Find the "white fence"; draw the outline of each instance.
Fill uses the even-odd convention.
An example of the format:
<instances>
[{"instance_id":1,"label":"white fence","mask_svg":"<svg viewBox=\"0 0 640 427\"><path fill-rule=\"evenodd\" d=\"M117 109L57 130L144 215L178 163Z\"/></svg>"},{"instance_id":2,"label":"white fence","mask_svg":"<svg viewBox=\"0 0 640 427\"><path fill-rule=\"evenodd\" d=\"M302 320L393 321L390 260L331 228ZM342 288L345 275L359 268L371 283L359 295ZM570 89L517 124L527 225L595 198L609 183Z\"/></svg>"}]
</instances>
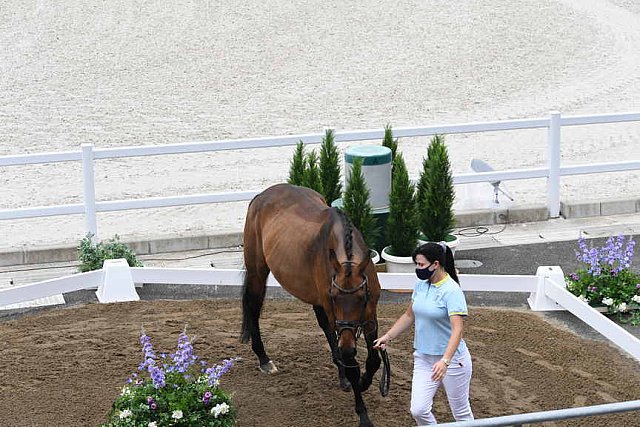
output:
<instances>
[{"instance_id":1,"label":"white fence","mask_svg":"<svg viewBox=\"0 0 640 427\"><path fill-rule=\"evenodd\" d=\"M0 210L0 220L79 214L85 214L86 231L98 236L97 223L97 213L102 212L251 200L259 191L228 192L165 197L103 201L96 201L94 165L95 160L173 154L179 154L268 147L291 146L301 141L307 144L321 143L324 133L179 144L96 149L92 144L83 144L80 151L74 151L20 155L0 156L0 167L75 161L82 161L84 203ZM548 118L538 118L417 127L394 128L394 137L413 137L440 134L450 134L548 128L548 166L543 168L516 169L490 172L458 174L454 176L454 184L462 184L502 180L515 180L537 178L547 178L547 204L550 217L558 217L560 208L560 177L564 176L633 170L640 170L640 161L617 162L560 166L561 127L572 126L640 121L640 112L562 117L559 112L551 112ZM384 133L383 129L375 130L342 131L335 132L335 142L382 140Z\"/></svg>"},{"instance_id":2,"label":"white fence","mask_svg":"<svg viewBox=\"0 0 640 427\"><path fill-rule=\"evenodd\" d=\"M102 270L79 274L0 290L0 309L18 306L22 303L63 293L86 289L95 289L99 302L133 301L139 299L135 285L143 283L223 286L237 286L242 283L243 271L234 269L174 269L140 267L130 268L124 259L106 261ZM567 291L562 270L556 266L540 266L535 275L459 275L463 291L510 292L524 292L529 294L528 303L533 311L567 310L586 323L631 356L640 362L640 340ZM637 410L640 410L640 400L612 404L515 415L448 424L452 426L495 426L516 425ZM382 287L387 290L406 290L407 283L412 283L414 275L410 273L377 273ZM270 274L267 286L278 288L279 284Z\"/></svg>"},{"instance_id":3,"label":"white fence","mask_svg":"<svg viewBox=\"0 0 640 427\"><path fill-rule=\"evenodd\" d=\"M104 302L129 301L138 299L134 284L164 284L230 286L242 284L242 270L230 269L208 269L129 267L125 260L107 260L102 270L78 274L31 284L17 286L0 290L0 309L37 299L49 297L68 292L90 288L96 289L98 300ZM564 274L560 268L555 266L538 267L536 275L460 275L462 287L464 291L495 292L524 292L529 294L528 303L533 311L567 310L590 326L640 362L640 340L567 291L565 287ZM413 274L405 273L377 273L382 287L387 290L406 290L407 283L412 283ZM279 287L279 283L271 275L266 286Z\"/></svg>"}]
</instances>

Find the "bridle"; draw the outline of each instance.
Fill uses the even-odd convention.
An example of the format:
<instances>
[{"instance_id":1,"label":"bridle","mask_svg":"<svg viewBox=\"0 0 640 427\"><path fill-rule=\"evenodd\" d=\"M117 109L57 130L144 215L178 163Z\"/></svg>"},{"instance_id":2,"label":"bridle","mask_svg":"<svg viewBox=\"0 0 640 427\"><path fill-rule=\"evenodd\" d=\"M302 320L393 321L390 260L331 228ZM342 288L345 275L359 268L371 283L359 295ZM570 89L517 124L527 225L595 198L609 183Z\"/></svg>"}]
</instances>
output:
<instances>
[{"instance_id":1,"label":"bridle","mask_svg":"<svg viewBox=\"0 0 640 427\"><path fill-rule=\"evenodd\" d=\"M335 281L335 273L331 279L331 285L329 289L329 298L331 302L331 308L335 317L335 299L332 293L332 289L335 288L341 293L348 294L353 294L363 288L365 292L364 301L359 320L335 320L336 333L338 340L344 330L349 330L357 340L362 333L363 329L367 324L376 322L369 320L364 320L367 305L371 297L370 291L368 285L368 279L366 275L364 275L364 279L356 288L346 289L342 287Z\"/></svg>"},{"instance_id":2,"label":"bridle","mask_svg":"<svg viewBox=\"0 0 640 427\"><path fill-rule=\"evenodd\" d=\"M370 320L364 320L366 309L371 296L368 284L368 278L366 274L363 275L363 280L357 287L350 289L346 289L342 287L335 281L335 273L331 279L331 285L329 289L329 298L331 302L331 308L335 319L335 299L332 293L332 288L336 288L340 292L346 294L352 294L364 288L365 293L364 302L359 320L335 320L336 334L338 341L341 335L345 330L349 330L357 341L367 324L373 324L375 332L378 326L376 321ZM388 394L390 379L390 370L388 358L385 350L381 350L382 359L384 363L383 376L380 386L381 395L385 396ZM336 361L345 368L358 368L359 364L351 365L346 364L340 358ZM347 263L353 264L351 261Z\"/></svg>"}]
</instances>

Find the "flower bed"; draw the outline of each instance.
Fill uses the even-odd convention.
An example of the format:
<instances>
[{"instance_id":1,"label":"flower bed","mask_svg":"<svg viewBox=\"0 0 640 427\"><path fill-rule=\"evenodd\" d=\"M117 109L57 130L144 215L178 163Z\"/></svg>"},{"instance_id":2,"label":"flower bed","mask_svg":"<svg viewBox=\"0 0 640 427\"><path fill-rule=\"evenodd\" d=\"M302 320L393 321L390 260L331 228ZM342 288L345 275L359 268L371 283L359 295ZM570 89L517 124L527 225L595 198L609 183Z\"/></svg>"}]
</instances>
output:
<instances>
[{"instance_id":1,"label":"flower bed","mask_svg":"<svg viewBox=\"0 0 640 427\"><path fill-rule=\"evenodd\" d=\"M605 245L599 248L587 246L585 239L581 236L578 241L579 249L576 254L577 259L585 265L574 272L566 276L567 289L579 298L595 308L606 307L606 312L611 315L616 314L618 319L624 323L630 323L635 326L640 325L640 275L631 270L635 241L630 237L625 241L624 236L620 235L616 237L609 237Z\"/></svg>"},{"instance_id":2,"label":"flower bed","mask_svg":"<svg viewBox=\"0 0 640 427\"><path fill-rule=\"evenodd\" d=\"M235 415L230 396L219 387L220 377L233 366L234 359L226 359L220 364L207 368L207 363L198 359L194 352L193 345L185 331L179 335L176 354L155 354L150 337L143 332L139 339L145 359L138 367L138 371L129 378L120 395L116 399L108 417L109 421L102 427L130 426L141 427L176 426L194 426L227 427L234 425Z\"/></svg>"}]
</instances>

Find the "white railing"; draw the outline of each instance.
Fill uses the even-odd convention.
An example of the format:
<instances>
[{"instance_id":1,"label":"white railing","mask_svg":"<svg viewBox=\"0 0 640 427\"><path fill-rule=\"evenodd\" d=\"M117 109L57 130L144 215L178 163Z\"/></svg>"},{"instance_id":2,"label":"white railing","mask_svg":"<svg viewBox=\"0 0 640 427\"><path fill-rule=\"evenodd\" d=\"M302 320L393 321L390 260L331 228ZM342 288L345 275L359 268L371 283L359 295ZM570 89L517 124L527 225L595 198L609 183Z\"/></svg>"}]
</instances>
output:
<instances>
[{"instance_id":1,"label":"white railing","mask_svg":"<svg viewBox=\"0 0 640 427\"><path fill-rule=\"evenodd\" d=\"M243 270L233 269L214 269L129 267L125 260L107 260L102 270L68 276L36 283L0 289L0 307L22 303L33 300L89 288L97 289L98 299L102 302L112 302L138 299L134 287L135 283L226 286L237 286L243 283ZM559 266L548 267L539 267L536 275L460 275L463 291L492 292L522 292L529 293L528 302L533 311L567 310L586 323L640 362L640 340L567 291L565 287L564 274ZM377 273L382 287L386 290L407 290L407 284L412 282L413 273ZM279 283L270 275L266 284L270 287L280 287Z\"/></svg>"},{"instance_id":2,"label":"white railing","mask_svg":"<svg viewBox=\"0 0 640 427\"><path fill-rule=\"evenodd\" d=\"M20 155L0 156L0 167L75 161L82 161L84 203L0 210L0 220L79 214L85 214L85 231L97 235L97 213L114 211L252 200L259 191L226 192L167 197L102 201L96 201L94 165L95 160L173 154L180 154L256 148L291 146L301 141L306 144L321 144L324 133L178 144L95 149L92 144L82 144L81 151L74 151ZM632 161L560 166L561 127L572 126L640 121L640 112L562 117L559 112L551 112L548 118L538 118L417 127L394 128L394 138L414 137L438 134L452 134L544 128L548 128L548 166L543 168L531 168L475 173L455 174L454 184L462 184L502 180L516 180L538 178L547 178L547 204L550 218L558 217L560 208L560 176L636 170L640 170L640 161ZM335 142L342 142L372 140L381 140L385 134L383 129L371 130L345 131L335 132Z\"/></svg>"},{"instance_id":3,"label":"white railing","mask_svg":"<svg viewBox=\"0 0 640 427\"><path fill-rule=\"evenodd\" d=\"M97 297L100 302L132 301L138 299L135 283L222 286L239 286L243 281L243 270L231 269L204 269L129 267L124 259L106 261L102 270L68 276L32 284L0 289L0 310L5 306L13 306L29 301L53 296L57 294L95 288ZM496 292L524 292L530 294L528 300L531 309L535 311L567 310L583 321L640 362L640 340L567 291L562 270L556 266L540 266L535 275L460 275L461 288L465 291ZM631 401L614 404L522 414L449 424L453 426L496 426L515 425L638 410L640 401ZM383 290L407 290L407 283L413 283L414 273L377 273ZM279 287L279 283L270 275L266 286Z\"/></svg>"}]
</instances>

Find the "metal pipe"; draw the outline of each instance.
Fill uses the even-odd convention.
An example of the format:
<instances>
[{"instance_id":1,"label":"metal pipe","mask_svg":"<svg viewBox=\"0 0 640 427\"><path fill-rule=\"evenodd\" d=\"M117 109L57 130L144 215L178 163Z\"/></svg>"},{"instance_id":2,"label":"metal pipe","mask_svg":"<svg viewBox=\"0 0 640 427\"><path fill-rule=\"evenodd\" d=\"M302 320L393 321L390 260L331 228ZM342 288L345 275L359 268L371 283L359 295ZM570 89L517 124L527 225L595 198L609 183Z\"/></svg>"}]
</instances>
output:
<instances>
[{"instance_id":1,"label":"metal pipe","mask_svg":"<svg viewBox=\"0 0 640 427\"><path fill-rule=\"evenodd\" d=\"M640 400L620 402L585 407L581 407L531 413L505 416L449 423L439 424L442 427L491 427L508 426L537 423L575 418L579 418L640 410Z\"/></svg>"}]
</instances>

